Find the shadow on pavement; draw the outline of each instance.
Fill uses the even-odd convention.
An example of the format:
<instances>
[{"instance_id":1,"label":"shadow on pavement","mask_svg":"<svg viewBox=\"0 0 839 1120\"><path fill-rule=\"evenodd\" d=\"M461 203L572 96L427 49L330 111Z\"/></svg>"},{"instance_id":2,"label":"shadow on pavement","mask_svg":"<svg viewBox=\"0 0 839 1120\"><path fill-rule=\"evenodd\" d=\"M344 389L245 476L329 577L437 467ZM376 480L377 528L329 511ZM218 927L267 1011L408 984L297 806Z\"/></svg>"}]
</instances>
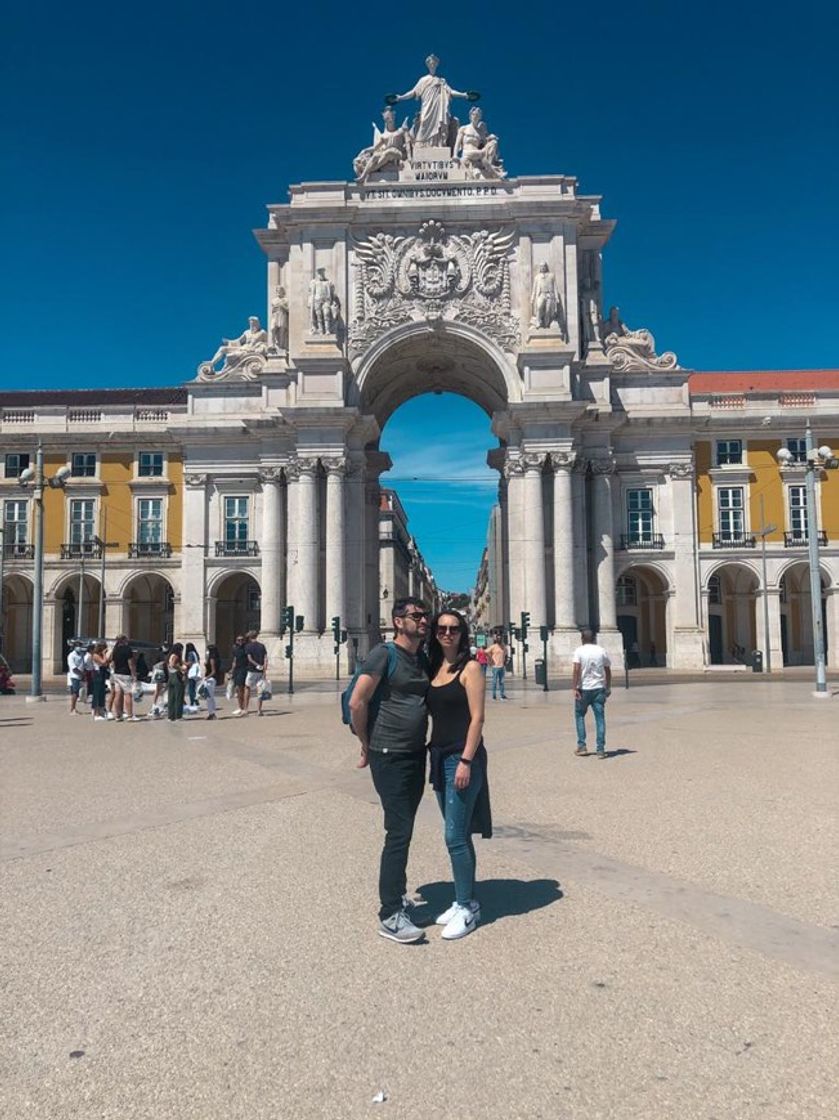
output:
<instances>
[{"instance_id":1,"label":"shadow on pavement","mask_svg":"<svg viewBox=\"0 0 839 1120\"><path fill-rule=\"evenodd\" d=\"M30 717L9 717L7 718L0 718L0 726L11 726L30 725L35 721Z\"/></svg>"},{"instance_id":2,"label":"shadow on pavement","mask_svg":"<svg viewBox=\"0 0 839 1120\"><path fill-rule=\"evenodd\" d=\"M553 879L522 880L514 879L479 879L476 885L476 894L481 904L481 926L489 925L502 918L517 916L543 908L561 900L563 895L559 882ZM451 882L438 881L420 886L416 892L423 900L426 906L419 906L414 918L418 925L425 926L432 924L438 915L451 905L453 896L453 886Z\"/></svg>"},{"instance_id":3,"label":"shadow on pavement","mask_svg":"<svg viewBox=\"0 0 839 1120\"><path fill-rule=\"evenodd\" d=\"M612 750L606 750L605 753L607 759L616 757L638 753L637 750L626 748L619 748Z\"/></svg>"}]
</instances>

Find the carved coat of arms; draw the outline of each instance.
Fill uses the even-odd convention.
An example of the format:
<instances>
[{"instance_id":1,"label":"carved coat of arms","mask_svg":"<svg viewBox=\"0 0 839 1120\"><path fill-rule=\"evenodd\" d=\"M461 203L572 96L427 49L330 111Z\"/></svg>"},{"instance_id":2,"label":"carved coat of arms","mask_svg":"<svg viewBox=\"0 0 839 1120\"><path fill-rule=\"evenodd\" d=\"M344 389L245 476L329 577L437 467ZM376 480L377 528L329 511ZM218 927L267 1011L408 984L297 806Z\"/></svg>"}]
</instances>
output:
<instances>
[{"instance_id":1,"label":"carved coat of arms","mask_svg":"<svg viewBox=\"0 0 839 1120\"><path fill-rule=\"evenodd\" d=\"M384 331L410 320L457 320L474 325L507 350L514 350L519 341L518 324L511 311L509 256L515 234L482 230L468 234L449 234L441 224L432 220L424 223L416 236L399 237L381 232L355 244L358 283L355 316L349 331L350 356L359 357Z\"/></svg>"}]
</instances>

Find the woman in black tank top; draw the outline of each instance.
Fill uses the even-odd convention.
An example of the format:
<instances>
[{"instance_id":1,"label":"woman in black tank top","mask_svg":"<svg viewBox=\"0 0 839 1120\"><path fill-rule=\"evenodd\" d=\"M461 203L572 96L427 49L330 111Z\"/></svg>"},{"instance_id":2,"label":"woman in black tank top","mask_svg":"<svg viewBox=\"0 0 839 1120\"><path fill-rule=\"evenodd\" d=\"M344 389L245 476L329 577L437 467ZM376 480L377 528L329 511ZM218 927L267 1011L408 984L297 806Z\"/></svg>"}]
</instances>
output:
<instances>
[{"instance_id":1,"label":"woman in black tank top","mask_svg":"<svg viewBox=\"0 0 839 1120\"><path fill-rule=\"evenodd\" d=\"M484 717L485 679L479 664L470 657L468 625L458 612L446 609L435 618L430 629L429 654L431 683L426 700L432 722L431 751L431 779L445 823L445 838L452 865L456 900L436 921L443 926L443 939L457 939L474 931L480 918L480 910L474 894L476 856L471 832L478 830L485 836L491 835L486 768L486 754L482 738Z\"/></svg>"}]
</instances>

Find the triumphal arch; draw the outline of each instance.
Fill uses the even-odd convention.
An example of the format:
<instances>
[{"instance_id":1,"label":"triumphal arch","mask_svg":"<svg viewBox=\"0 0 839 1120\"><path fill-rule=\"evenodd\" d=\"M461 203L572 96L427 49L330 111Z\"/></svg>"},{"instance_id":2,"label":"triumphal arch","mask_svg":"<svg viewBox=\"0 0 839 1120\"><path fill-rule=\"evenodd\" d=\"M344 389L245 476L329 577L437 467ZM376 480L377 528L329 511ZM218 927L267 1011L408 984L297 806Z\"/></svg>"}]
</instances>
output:
<instances>
[{"instance_id":1,"label":"triumphal arch","mask_svg":"<svg viewBox=\"0 0 839 1120\"><path fill-rule=\"evenodd\" d=\"M337 614L363 651L378 635L379 478L391 461L379 448L380 433L391 412L414 395L443 390L465 395L487 411L495 441L487 460L500 474L500 615L511 620L528 610L532 627L549 626L553 653L564 657L577 642L577 626L592 622L613 649L621 648L616 629L616 541L621 527L619 479L654 477L674 520L665 594L680 586L668 624L669 662L673 666L702 664L692 518L692 463L687 376L672 353L657 354L651 333L626 327L617 308L603 308L602 259L615 222L601 215L600 196L581 193L575 176L560 174L530 175L504 165L502 141L490 130L480 94L451 87L431 55L424 75L405 93L388 95L370 143L348 162L349 180L295 184L289 202L269 205L267 226L255 232L267 259L266 326L255 316L238 338L225 340L192 382L186 477L185 536L205 532L208 503L257 458L259 578L263 635L279 652L282 607L290 602L306 622L296 644L297 668L314 671L333 664L330 619ZM202 635L208 624L196 604L183 629ZM183 563L202 563L197 548Z\"/></svg>"}]
</instances>

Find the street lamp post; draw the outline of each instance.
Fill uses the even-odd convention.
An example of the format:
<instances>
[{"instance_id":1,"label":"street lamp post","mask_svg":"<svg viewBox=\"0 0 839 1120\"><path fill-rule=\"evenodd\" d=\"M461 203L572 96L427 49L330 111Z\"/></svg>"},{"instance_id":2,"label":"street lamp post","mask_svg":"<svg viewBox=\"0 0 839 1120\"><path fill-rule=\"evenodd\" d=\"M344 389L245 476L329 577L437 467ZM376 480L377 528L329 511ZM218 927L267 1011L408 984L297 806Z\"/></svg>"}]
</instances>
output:
<instances>
[{"instance_id":1,"label":"street lamp post","mask_svg":"<svg viewBox=\"0 0 839 1120\"><path fill-rule=\"evenodd\" d=\"M31 686L27 701L40 701L45 699L42 690L42 640L43 618L43 569L44 565L43 546L44 533L43 524L43 498L45 485L61 489L70 473L70 468L66 466L59 469L54 477L45 481L43 447L39 441L36 451L35 467L24 470L19 477L20 484L24 486L33 485L34 565L33 589L32 636L32 663Z\"/></svg>"},{"instance_id":2,"label":"street lamp post","mask_svg":"<svg viewBox=\"0 0 839 1120\"><path fill-rule=\"evenodd\" d=\"M813 640L816 677L816 691L812 694L819 698L827 698L826 667L821 596L821 579L818 552L819 545L818 512L816 497L816 471L822 469L836 469L839 465L830 448L825 446L816 448L812 430L808 421L805 433L805 447L806 451L805 476L808 556L811 598ZM781 448L776 455L782 467L792 462L792 454L788 448Z\"/></svg>"}]
</instances>

